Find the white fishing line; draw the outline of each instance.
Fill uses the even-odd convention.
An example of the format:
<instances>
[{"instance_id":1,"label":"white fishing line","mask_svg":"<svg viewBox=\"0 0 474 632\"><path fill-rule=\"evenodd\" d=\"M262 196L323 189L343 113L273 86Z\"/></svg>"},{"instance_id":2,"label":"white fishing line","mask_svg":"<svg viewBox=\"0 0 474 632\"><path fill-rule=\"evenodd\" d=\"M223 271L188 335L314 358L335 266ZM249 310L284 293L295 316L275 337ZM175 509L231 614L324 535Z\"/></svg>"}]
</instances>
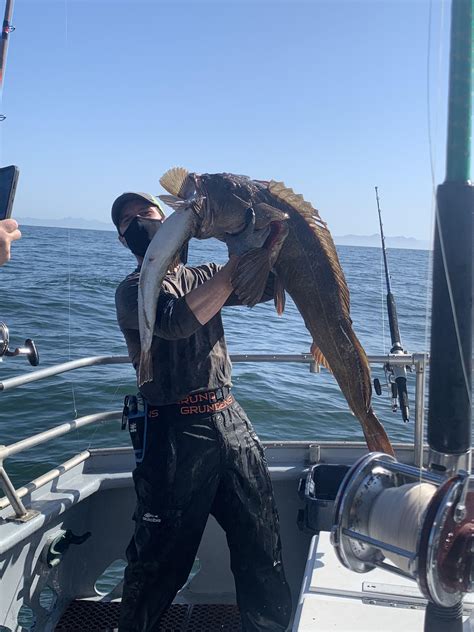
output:
<instances>
[{"instance_id":1,"label":"white fishing line","mask_svg":"<svg viewBox=\"0 0 474 632\"><path fill-rule=\"evenodd\" d=\"M426 81L427 132L431 180L431 198L430 221L430 243L432 247L428 252L428 263L426 275L426 287L428 288L432 283L431 272L433 265L434 220L436 205L436 159L434 155L434 150L431 129L432 129L431 104L431 84L430 77L432 36L433 24L433 1L431 0L429 3L427 48ZM430 325L431 293L427 291L425 297L425 320L424 343L424 349L428 351L430 342ZM442 10L442 18L438 35L439 39L437 63L436 76L440 76L441 72L443 47L442 44L442 25L444 22L444 4ZM438 82L438 89L436 119L438 128L438 113L441 101L441 93L440 86L441 82ZM420 483L421 481L421 470L420 472Z\"/></svg>"},{"instance_id":2,"label":"white fishing line","mask_svg":"<svg viewBox=\"0 0 474 632\"><path fill-rule=\"evenodd\" d=\"M439 114L441 109L442 97L441 89L442 85L442 81L438 80L436 82L437 90L436 101L436 108L434 114L434 123L432 126L431 91L431 79L430 75L431 61L432 35L433 25L432 14L433 0L429 4L428 27L427 50L426 81L427 132L428 138L430 166L432 185L435 189L437 179L436 175L437 145L433 145L432 128L433 126L436 130L439 126ZM445 26L445 2L436 5L441 7L441 12L438 36L438 55L435 73L435 79L440 77L443 64L444 47L443 34Z\"/></svg>"},{"instance_id":3,"label":"white fishing line","mask_svg":"<svg viewBox=\"0 0 474 632\"><path fill-rule=\"evenodd\" d=\"M430 336L430 318L431 300L432 292L427 291L432 284L433 255L434 233L434 217L436 205L436 148L434 148L432 134L431 83L430 75L431 63L432 32L433 28L433 1L431 0L428 6L427 62L426 65L426 100L427 122L427 134L431 180L431 196L430 225L429 229L431 249L428 252L428 262L425 280L427 290L425 297L425 315L424 346L425 352L429 352ZM437 65L435 75L438 78L441 74L443 47L444 4L442 1L441 16L441 22L439 26L438 37L438 50ZM438 88L437 92L435 116L436 122L435 128L439 128L439 113L441 101L441 82L437 81ZM420 467L419 484L421 484L422 478L422 470ZM426 370L423 376L423 380L427 381ZM426 436L426 424L424 432ZM422 437L423 442L426 437Z\"/></svg>"},{"instance_id":4,"label":"white fishing line","mask_svg":"<svg viewBox=\"0 0 474 632\"><path fill-rule=\"evenodd\" d=\"M368 532L369 536L391 545L393 545L414 553L416 549L419 530L427 507L436 490L434 485L426 483L413 483L383 490L375 500L371 508L368 523ZM407 572L409 571L409 559L388 551L384 551L386 557L390 560L399 568Z\"/></svg>"},{"instance_id":5,"label":"white fishing line","mask_svg":"<svg viewBox=\"0 0 474 632\"><path fill-rule=\"evenodd\" d=\"M384 301L384 282L385 278L384 275L384 271L383 248L380 253L380 268L381 290L381 311L382 333L382 345L383 355L385 355L387 351L386 348L385 325L385 311L386 307Z\"/></svg>"},{"instance_id":6,"label":"white fishing line","mask_svg":"<svg viewBox=\"0 0 474 632\"><path fill-rule=\"evenodd\" d=\"M68 358L71 362L71 341L72 337L71 335L72 331L71 316L71 258L70 254L71 248L71 240L70 229L68 226L67 231L67 255L68 267L67 265L68 273ZM68 38L68 0L64 0L64 5L65 13L64 17L65 23L65 57L67 60ZM78 418L78 412L76 402L76 397L74 383L75 382L71 381L71 387L73 410L74 418ZM76 434L78 432L76 428Z\"/></svg>"},{"instance_id":7,"label":"white fishing line","mask_svg":"<svg viewBox=\"0 0 474 632\"><path fill-rule=\"evenodd\" d=\"M428 30L427 53L426 79L427 101L427 125L431 180L431 200L430 223L430 243L434 245L434 233L436 206L436 148L434 148L432 137L431 100L431 87L430 76L432 37L432 31L434 28L432 17L433 0L429 4ZM442 72L444 49L443 34L445 22L445 3L441 1L441 10L440 21L438 31L438 52L436 68L434 74L437 79L441 76ZM430 337L429 318L431 303L431 294L426 292L425 317L425 341L424 348L428 349ZM435 127L439 128L439 112L441 108L442 96L441 90L442 82L436 80L437 88L435 119ZM432 283L431 272L433 265L433 248L429 250L426 280L426 288Z\"/></svg>"},{"instance_id":8,"label":"white fishing line","mask_svg":"<svg viewBox=\"0 0 474 632\"><path fill-rule=\"evenodd\" d=\"M460 334L458 320L452 289L451 281L446 259L443 233L441 225L439 221L438 208L436 204L436 216L438 220L437 225L444 270L446 277L447 286L454 324L459 355L469 403L472 405L472 398L467 367L464 360L463 351Z\"/></svg>"},{"instance_id":9,"label":"white fishing line","mask_svg":"<svg viewBox=\"0 0 474 632\"><path fill-rule=\"evenodd\" d=\"M65 26L65 37L67 43L68 37L68 0L64 0Z\"/></svg>"},{"instance_id":10,"label":"white fishing line","mask_svg":"<svg viewBox=\"0 0 474 632\"><path fill-rule=\"evenodd\" d=\"M68 239L68 250L67 248L68 256L68 358L70 362L71 360L71 296L71 273L70 250L70 230L68 227L67 231ZM78 413L76 405L76 401L74 385L72 381L71 383L74 419L78 417Z\"/></svg>"}]
</instances>

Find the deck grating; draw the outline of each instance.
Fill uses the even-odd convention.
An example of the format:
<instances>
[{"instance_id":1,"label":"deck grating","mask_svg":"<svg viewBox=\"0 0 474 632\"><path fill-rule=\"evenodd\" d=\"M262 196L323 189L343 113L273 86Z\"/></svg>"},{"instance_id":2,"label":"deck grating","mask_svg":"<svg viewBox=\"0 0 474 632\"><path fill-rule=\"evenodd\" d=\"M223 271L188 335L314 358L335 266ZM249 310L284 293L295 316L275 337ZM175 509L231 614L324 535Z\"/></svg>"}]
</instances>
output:
<instances>
[{"instance_id":1,"label":"deck grating","mask_svg":"<svg viewBox=\"0 0 474 632\"><path fill-rule=\"evenodd\" d=\"M239 612L236 605L226 604L197 604L193 605L173 604L165 614L159 628L159 632L242 632ZM113 632L117 630L120 606L120 602L73 601L61 618L54 632Z\"/></svg>"}]
</instances>

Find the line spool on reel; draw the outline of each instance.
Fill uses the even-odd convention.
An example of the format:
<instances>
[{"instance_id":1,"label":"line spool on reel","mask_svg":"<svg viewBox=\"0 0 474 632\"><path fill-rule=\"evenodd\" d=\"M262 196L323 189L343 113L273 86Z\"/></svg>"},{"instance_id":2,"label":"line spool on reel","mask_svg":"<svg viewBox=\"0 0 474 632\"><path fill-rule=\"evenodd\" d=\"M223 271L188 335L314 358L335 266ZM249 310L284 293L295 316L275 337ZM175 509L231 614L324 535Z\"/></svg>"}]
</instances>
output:
<instances>
[{"instance_id":1,"label":"line spool on reel","mask_svg":"<svg viewBox=\"0 0 474 632\"><path fill-rule=\"evenodd\" d=\"M392 456L381 453L369 453L356 462L343 480L335 502L335 517L330 539L343 566L360 573L367 572L376 567L416 580L425 598L441 607L448 608L460 603L465 593L474 590L474 478L463 471L449 479L437 474L399 463Z\"/></svg>"}]
</instances>

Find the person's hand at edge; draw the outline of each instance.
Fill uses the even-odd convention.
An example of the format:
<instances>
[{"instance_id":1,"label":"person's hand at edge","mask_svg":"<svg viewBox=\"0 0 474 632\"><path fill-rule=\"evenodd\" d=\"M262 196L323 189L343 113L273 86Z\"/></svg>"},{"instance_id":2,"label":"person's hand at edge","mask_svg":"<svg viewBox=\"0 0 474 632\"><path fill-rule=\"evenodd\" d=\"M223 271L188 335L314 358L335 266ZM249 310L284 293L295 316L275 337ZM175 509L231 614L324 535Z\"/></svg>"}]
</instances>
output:
<instances>
[{"instance_id":1,"label":"person's hand at edge","mask_svg":"<svg viewBox=\"0 0 474 632\"><path fill-rule=\"evenodd\" d=\"M4 220L0 220L0 265L4 265L10 258L11 242L21 238L21 233L18 227L18 223L13 219L6 219Z\"/></svg>"}]
</instances>

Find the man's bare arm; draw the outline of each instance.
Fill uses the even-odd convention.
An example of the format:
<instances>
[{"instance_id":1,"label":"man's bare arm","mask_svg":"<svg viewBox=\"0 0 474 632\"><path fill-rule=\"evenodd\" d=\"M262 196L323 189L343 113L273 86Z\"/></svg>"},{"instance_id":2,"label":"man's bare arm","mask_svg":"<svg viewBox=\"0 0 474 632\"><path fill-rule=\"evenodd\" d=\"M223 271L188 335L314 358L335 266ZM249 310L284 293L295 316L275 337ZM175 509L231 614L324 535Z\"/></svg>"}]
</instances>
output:
<instances>
[{"instance_id":1,"label":"man's bare arm","mask_svg":"<svg viewBox=\"0 0 474 632\"><path fill-rule=\"evenodd\" d=\"M203 325L207 323L214 315L218 313L223 306L233 290L231 282L232 274L238 263L239 257L232 255L226 265L222 268L209 280L194 289L185 296L186 303L191 310L198 321Z\"/></svg>"}]
</instances>

